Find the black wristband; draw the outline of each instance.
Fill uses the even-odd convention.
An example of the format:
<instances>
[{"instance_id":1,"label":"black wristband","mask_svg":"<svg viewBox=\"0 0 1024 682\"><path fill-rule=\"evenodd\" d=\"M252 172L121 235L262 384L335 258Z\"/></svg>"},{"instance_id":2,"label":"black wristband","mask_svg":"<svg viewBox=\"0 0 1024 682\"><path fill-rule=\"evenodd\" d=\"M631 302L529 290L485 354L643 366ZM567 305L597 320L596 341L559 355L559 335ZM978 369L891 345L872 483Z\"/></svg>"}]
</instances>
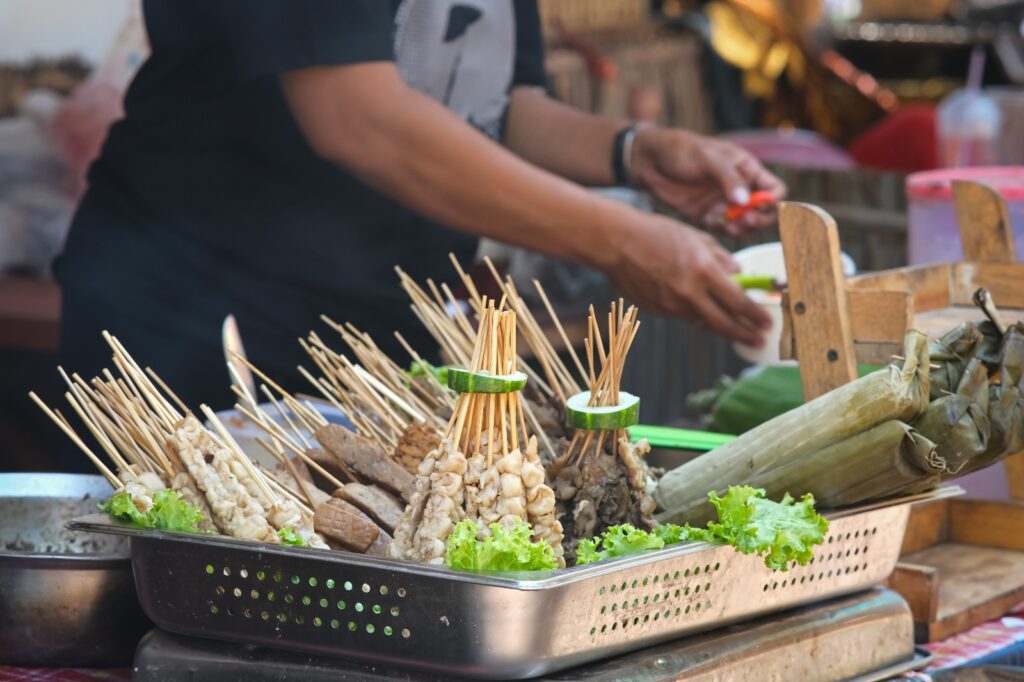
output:
<instances>
[{"instance_id":1,"label":"black wristband","mask_svg":"<svg viewBox=\"0 0 1024 682\"><path fill-rule=\"evenodd\" d=\"M629 170L627 164L626 153L627 141L635 134L636 126L634 123L621 130L614 136L611 162L613 175L615 184L619 186L628 186L630 183Z\"/></svg>"}]
</instances>

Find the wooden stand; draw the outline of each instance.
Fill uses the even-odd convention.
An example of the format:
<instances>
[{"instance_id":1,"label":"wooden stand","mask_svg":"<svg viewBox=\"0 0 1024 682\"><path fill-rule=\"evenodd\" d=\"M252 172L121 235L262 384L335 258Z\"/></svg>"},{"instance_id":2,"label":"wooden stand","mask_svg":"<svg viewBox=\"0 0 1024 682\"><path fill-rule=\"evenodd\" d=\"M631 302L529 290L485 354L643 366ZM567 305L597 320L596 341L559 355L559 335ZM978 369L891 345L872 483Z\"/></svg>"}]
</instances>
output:
<instances>
[{"instance_id":1,"label":"wooden stand","mask_svg":"<svg viewBox=\"0 0 1024 682\"><path fill-rule=\"evenodd\" d=\"M978 183L956 182L954 192L965 262L903 268L858 276L847 280L843 279L837 227L832 217L814 206L790 203L781 206L780 232L787 265L788 291L783 299L784 327L780 349L782 358L799 358L805 399L810 400L857 377L856 364L886 364L902 351L903 333L912 326L936 337L963 321L984 319L970 299L977 287L987 288L1008 322L1024 318L1024 263L1017 263L1006 205L999 193ZM911 604L919 640L940 639L1000 615L1024 598L1024 452L1003 460L1012 498L1010 502L961 500L930 503L914 507L904 544L904 558L889 582Z\"/></svg>"}]
</instances>

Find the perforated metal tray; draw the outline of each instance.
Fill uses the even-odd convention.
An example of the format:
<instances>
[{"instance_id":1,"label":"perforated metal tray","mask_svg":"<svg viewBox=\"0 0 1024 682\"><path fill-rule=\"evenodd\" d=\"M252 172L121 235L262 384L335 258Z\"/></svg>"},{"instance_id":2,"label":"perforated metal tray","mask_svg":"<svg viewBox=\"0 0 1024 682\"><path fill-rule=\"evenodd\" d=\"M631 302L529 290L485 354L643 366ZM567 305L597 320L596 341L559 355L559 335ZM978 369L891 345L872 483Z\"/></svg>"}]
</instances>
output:
<instances>
[{"instance_id":1,"label":"perforated metal tray","mask_svg":"<svg viewBox=\"0 0 1024 682\"><path fill-rule=\"evenodd\" d=\"M70 523L73 529L129 535L136 584L144 610L157 626L175 633L395 664L476 678L528 678L773 612L864 589L888 577L896 563L909 511L907 503L834 515L828 536L809 565L782 572L770 572L759 557L742 555L730 547L692 543L591 565L548 572L484 576L354 554L259 544L218 536L200 536L135 529L96 514Z\"/></svg>"}]
</instances>

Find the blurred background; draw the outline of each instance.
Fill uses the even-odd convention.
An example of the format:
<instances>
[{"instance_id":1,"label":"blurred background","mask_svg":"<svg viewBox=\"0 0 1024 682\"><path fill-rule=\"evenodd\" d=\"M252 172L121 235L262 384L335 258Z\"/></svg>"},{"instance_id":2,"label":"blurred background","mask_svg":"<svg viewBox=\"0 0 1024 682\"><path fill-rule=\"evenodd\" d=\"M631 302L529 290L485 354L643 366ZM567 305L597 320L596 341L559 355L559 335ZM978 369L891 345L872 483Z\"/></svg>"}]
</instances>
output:
<instances>
[{"instance_id":1,"label":"blurred background","mask_svg":"<svg viewBox=\"0 0 1024 682\"><path fill-rule=\"evenodd\" d=\"M540 0L546 38L550 90L560 99L582 109L659 122L724 136L749 149L788 181L791 199L819 204L838 220L843 250L859 271L950 259L957 240L948 180L971 172L1001 189L1017 212L1024 206L1024 2L1005 0L715 0ZM49 277L50 263L60 248L88 167L121 109L121 95L148 51L140 4L135 0L4 0L0 5L0 368L0 470L45 470L52 467L49 455L60 436L25 397L28 389L53 387L61 292ZM778 367L771 357L744 358L728 343L680 322L647 317L622 385L644 387L646 422L698 424L737 433L758 420L750 413L768 392L788 400L801 400L795 367ZM518 278L541 277L566 318L583 313L585 305L609 295L607 284L597 274L496 245L485 248ZM612 189L611 195L643 205L647 198ZM779 381L783 384L749 390L750 381ZM775 242L778 233L770 231L759 238Z\"/></svg>"}]
</instances>

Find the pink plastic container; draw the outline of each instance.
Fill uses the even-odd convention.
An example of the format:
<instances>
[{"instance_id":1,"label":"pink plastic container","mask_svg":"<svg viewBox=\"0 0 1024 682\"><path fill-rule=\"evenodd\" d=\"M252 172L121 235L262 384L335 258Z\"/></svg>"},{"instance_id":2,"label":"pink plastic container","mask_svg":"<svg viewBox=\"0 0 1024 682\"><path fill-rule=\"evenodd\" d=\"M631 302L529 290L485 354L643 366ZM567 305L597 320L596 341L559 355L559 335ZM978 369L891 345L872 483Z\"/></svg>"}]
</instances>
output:
<instances>
[{"instance_id":1,"label":"pink plastic container","mask_svg":"<svg viewBox=\"0 0 1024 682\"><path fill-rule=\"evenodd\" d=\"M906 185L909 207L908 240L908 261L914 265L961 260L963 256L952 193L952 180L969 180L982 182L998 190L1007 201L1014 234L1018 258L1024 257L1024 167L982 167L949 169L916 173L907 177Z\"/></svg>"}]
</instances>

